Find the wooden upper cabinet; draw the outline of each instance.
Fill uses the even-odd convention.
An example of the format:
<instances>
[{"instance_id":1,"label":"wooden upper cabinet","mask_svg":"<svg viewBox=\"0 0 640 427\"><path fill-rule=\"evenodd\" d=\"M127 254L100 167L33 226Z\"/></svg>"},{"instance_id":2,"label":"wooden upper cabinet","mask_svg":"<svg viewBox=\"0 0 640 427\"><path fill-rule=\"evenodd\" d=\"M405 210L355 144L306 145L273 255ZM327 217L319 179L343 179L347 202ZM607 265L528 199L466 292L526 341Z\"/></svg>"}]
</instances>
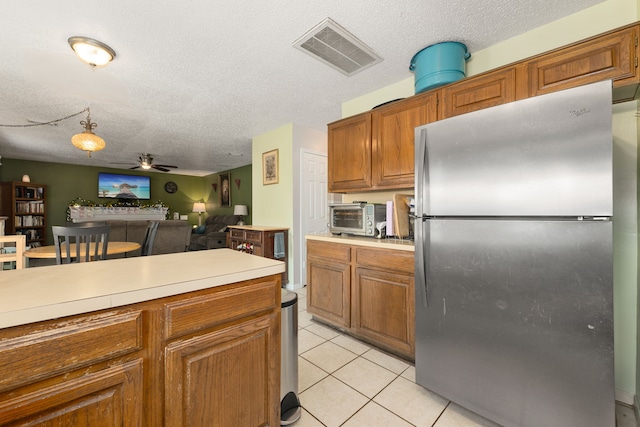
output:
<instances>
[{"instance_id":1,"label":"wooden upper cabinet","mask_svg":"<svg viewBox=\"0 0 640 427\"><path fill-rule=\"evenodd\" d=\"M377 190L413 187L414 183L414 149L415 127L437 120L437 93L422 94L372 111L372 187Z\"/></svg>"},{"instance_id":2,"label":"wooden upper cabinet","mask_svg":"<svg viewBox=\"0 0 640 427\"><path fill-rule=\"evenodd\" d=\"M443 87L442 94L441 118L446 118L511 102L516 100L516 67L510 67L505 69L495 71L479 76L457 82L454 84Z\"/></svg>"},{"instance_id":3,"label":"wooden upper cabinet","mask_svg":"<svg viewBox=\"0 0 640 427\"><path fill-rule=\"evenodd\" d=\"M587 40L538 57L528 61L529 97L561 90L608 79L614 80L614 101L634 100L639 80L637 58L638 32L638 24Z\"/></svg>"},{"instance_id":4,"label":"wooden upper cabinet","mask_svg":"<svg viewBox=\"0 0 640 427\"><path fill-rule=\"evenodd\" d=\"M344 192L371 188L371 113L364 113L335 122L328 125L328 182L329 192Z\"/></svg>"},{"instance_id":5,"label":"wooden upper cabinet","mask_svg":"<svg viewBox=\"0 0 640 427\"><path fill-rule=\"evenodd\" d=\"M435 121L535 96L609 79L613 80L613 102L622 102L635 99L640 95L640 73L638 69L638 43L640 24L636 23L625 27L484 73L467 78L427 92L351 117L333 123L328 126L328 175L330 192L352 192L411 188L414 184L414 128Z\"/></svg>"}]
</instances>

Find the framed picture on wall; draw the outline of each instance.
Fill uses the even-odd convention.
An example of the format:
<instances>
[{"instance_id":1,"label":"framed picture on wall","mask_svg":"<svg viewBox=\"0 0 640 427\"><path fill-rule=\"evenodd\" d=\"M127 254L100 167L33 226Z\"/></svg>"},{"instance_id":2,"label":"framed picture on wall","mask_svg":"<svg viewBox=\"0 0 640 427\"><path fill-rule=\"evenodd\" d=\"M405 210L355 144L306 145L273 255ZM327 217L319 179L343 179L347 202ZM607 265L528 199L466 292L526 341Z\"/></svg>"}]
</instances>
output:
<instances>
[{"instance_id":1,"label":"framed picture on wall","mask_svg":"<svg viewBox=\"0 0 640 427\"><path fill-rule=\"evenodd\" d=\"M276 184L279 182L279 174L278 153L278 149L276 149L271 151L263 153L262 157L263 177L263 185Z\"/></svg>"},{"instance_id":2,"label":"framed picture on wall","mask_svg":"<svg viewBox=\"0 0 640 427\"><path fill-rule=\"evenodd\" d=\"M219 175L219 186L220 190L219 195L219 202L221 207L231 207L231 186L230 184L231 180L230 173L224 173Z\"/></svg>"}]
</instances>

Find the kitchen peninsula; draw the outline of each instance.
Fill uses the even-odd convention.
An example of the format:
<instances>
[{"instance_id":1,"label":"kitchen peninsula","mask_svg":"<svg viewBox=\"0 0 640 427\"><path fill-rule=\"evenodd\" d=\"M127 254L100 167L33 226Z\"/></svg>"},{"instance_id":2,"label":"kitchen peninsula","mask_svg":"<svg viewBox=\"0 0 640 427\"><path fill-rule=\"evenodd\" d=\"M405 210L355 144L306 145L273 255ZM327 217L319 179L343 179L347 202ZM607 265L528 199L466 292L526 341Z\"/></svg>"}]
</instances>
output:
<instances>
[{"instance_id":1,"label":"kitchen peninsula","mask_svg":"<svg viewBox=\"0 0 640 427\"><path fill-rule=\"evenodd\" d=\"M279 421L280 337L280 303L282 262L226 249L200 251L6 271L0 274L0 424L54 422L97 426L146 426L277 425Z\"/></svg>"}]
</instances>

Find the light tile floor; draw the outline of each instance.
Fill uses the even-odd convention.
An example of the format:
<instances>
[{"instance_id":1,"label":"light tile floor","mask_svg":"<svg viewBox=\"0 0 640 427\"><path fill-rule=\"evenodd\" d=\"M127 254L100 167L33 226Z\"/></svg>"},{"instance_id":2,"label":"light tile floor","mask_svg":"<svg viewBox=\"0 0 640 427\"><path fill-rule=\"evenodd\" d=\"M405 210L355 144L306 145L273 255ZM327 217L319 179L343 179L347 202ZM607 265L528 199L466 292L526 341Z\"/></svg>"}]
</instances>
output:
<instances>
[{"instance_id":1,"label":"light tile floor","mask_svg":"<svg viewBox=\"0 0 640 427\"><path fill-rule=\"evenodd\" d=\"M374 427L378 426L409 427L499 427L498 425L463 408L415 384L415 369L412 364L314 321L306 310L306 288L296 289L298 296L299 396L303 409L301 418L293 427ZM637 427L633 409L622 405L616 405L617 427Z\"/></svg>"}]
</instances>

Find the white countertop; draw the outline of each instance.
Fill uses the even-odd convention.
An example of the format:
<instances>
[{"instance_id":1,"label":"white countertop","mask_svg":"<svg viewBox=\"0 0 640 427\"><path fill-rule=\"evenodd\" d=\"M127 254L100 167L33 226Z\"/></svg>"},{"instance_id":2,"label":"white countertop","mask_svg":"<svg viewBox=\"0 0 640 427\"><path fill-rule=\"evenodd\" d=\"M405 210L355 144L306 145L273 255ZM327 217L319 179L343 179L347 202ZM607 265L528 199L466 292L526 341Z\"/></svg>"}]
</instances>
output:
<instances>
[{"instance_id":1,"label":"white countertop","mask_svg":"<svg viewBox=\"0 0 640 427\"><path fill-rule=\"evenodd\" d=\"M30 268L19 270L8 270L0 272L0 328L8 327L131 304L232 283L285 272L285 263L228 249L217 249L142 257L127 258L85 263Z\"/></svg>"},{"instance_id":2,"label":"white countertop","mask_svg":"<svg viewBox=\"0 0 640 427\"><path fill-rule=\"evenodd\" d=\"M324 233L322 234L307 235L304 237L308 240L315 240L341 244L346 244L384 249L393 249L414 252L414 241L406 239L392 238L387 238L379 239L375 238L345 235L333 235L330 233Z\"/></svg>"}]
</instances>

